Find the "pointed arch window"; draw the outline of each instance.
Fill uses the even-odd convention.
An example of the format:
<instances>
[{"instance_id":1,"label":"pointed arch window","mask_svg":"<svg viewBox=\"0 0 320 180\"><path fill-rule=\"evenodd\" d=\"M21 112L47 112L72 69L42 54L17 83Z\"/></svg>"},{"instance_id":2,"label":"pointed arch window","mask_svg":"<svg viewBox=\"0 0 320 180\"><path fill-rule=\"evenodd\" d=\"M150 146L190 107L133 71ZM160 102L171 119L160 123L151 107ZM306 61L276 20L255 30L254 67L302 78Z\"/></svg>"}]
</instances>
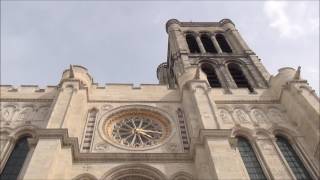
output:
<instances>
[{"instance_id":1,"label":"pointed arch window","mask_svg":"<svg viewBox=\"0 0 320 180\"><path fill-rule=\"evenodd\" d=\"M202 34L200 38L204 47L206 51L206 52L213 53L217 53L217 52L216 48L215 48L213 43L209 36L206 34Z\"/></svg>"},{"instance_id":2,"label":"pointed arch window","mask_svg":"<svg viewBox=\"0 0 320 180\"><path fill-rule=\"evenodd\" d=\"M238 88L248 88L250 92L254 92L253 88L252 88L244 74L239 64L234 63L230 63L229 65L228 63L228 69L232 77Z\"/></svg>"},{"instance_id":3,"label":"pointed arch window","mask_svg":"<svg viewBox=\"0 0 320 180\"><path fill-rule=\"evenodd\" d=\"M189 49L190 53L200 53L200 49L195 38L192 34L188 34L186 35L186 39Z\"/></svg>"},{"instance_id":4,"label":"pointed arch window","mask_svg":"<svg viewBox=\"0 0 320 180\"><path fill-rule=\"evenodd\" d=\"M224 36L225 35L219 34L218 34L215 36L218 43L222 51L222 52L231 53L232 53L232 50L230 46L226 40Z\"/></svg>"},{"instance_id":5,"label":"pointed arch window","mask_svg":"<svg viewBox=\"0 0 320 180\"><path fill-rule=\"evenodd\" d=\"M265 180L267 179L258 160L254 151L252 147L247 139L243 137L237 137L238 141L238 147L241 157L246 168L248 173L251 180Z\"/></svg>"},{"instance_id":6,"label":"pointed arch window","mask_svg":"<svg viewBox=\"0 0 320 180\"><path fill-rule=\"evenodd\" d=\"M306 169L291 145L287 139L281 136L276 136L276 143L285 159L287 162L290 168L294 174L297 180L308 180L312 179L310 175Z\"/></svg>"},{"instance_id":7,"label":"pointed arch window","mask_svg":"<svg viewBox=\"0 0 320 180\"><path fill-rule=\"evenodd\" d=\"M7 161L5 166L1 174L0 175L0 179L3 180L8 180L17 179L20 172L22 168L26 158L29 151L29 147L27 139L28 137L26 136L21 138L20 138L15 145L13 150L9 157L8 161Z\"/></svg>"},{"instance_id":8,"label":"pointed arch window","mask_svg":"<svg viewBox=\"0 0 320 180\"><path fill-rule=\"evenodd\" d=\"M216 74L215 69L212 67L213 66L207 63L205 63L201 65L201 68L203 72L207 75L207 79L211 87L216 88L220 88L221 86L221 84L219 80L217 75Z\"/></svg>"}]
</instances>

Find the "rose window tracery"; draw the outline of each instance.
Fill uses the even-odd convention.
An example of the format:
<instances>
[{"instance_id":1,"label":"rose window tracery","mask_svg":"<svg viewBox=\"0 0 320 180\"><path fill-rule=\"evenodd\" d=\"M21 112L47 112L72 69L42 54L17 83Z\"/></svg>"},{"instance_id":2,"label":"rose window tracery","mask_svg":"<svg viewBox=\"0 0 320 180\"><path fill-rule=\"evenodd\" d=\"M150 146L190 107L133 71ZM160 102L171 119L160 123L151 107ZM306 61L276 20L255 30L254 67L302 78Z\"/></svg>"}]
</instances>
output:
<instances>
[{"instance_id":1,"label":"rose window tracery","mask_svg":"<svg viewBox=\"0 0 320 180\"><path fill-rule=\"evenodd\" d=\"M161 143L170 135L171 129L169 121L163 116L156 112L138 109L133 110L128 110L119 112L113 115L107 119L104 128L105 133L108 139L116 145L119 145L123 147L132 148L138 149L151 147L157 145Z\"/></svg>"},{"instance_id":2,"label":"rose window tracery","mask_svg":"<svg viewBox=\"0 0 320 180\"><path fill-rule=\"evenodd\" d=\"M160 124L159 123L144 117L128 117L121 121L114 124L112 134L114 139L118 142L124 145L134 147L138 147L149 146L157 144L157 141L159 141L163 133L162 132L162 128Z\"/></svg>"}]
</instances>

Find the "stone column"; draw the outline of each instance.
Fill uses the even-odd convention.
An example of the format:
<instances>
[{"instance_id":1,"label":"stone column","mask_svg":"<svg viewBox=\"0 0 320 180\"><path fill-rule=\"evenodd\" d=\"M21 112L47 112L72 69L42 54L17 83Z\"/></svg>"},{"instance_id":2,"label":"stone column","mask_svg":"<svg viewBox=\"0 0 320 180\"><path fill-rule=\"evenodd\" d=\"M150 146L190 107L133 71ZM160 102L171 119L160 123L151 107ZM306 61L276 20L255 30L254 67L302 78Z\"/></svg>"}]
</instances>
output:
<instances>
[{"instance_id":1,"label":"stone column","mask_svg":"<svg viewBox=\"0 0 320 180\"><path fill-rule=\"evenodd\" d=\"M216 73L220 81L222 88L224 88L226 93L230 93L229 86L229 82L228 84L227 77L223 74L225 74L222 70L222 69L224 65L222 64L217 64L219 65L215 68L217 69Z\"/></svg>"},{"instance_id":2,"label":"stone column","mask_svg":"<svg viewBox=\"0 0 320 180\"><path fill-rule=\"evenodd\" d=\"M216 49L218 53L218 54L222 54L222 51L219 45L219 44L216 39L214 35L213 35L210 37L214 45L214 46Z\"/></svg>"},{"instance_id":3,"label":"stone column","mask_svg":"<svg viewBox=\"0 0 320 180\"><path fill-rule=\"evenodd\" d=\"M241 66L241 69L249 84L250 86L251 84L252 88L256 88L259 87L256 83L256 82L255 78L257 78L257 77L253 77L252 71L249 70L249 66L251 65L247 65L245 66Z\"/></svg>"},{"instance_id":4,"label":"stone column","mask_svg":"<svg viewBox=\"0 0 320 180\"><path fill-rule=\"evenodd\" d=\"M7 161L8 160L10 155L14 148L16 141L14 138L14 137L8 135L2 134L4 135L0 137L0 155L0 172L1 174L3 170Z\"/></svg>"},{"instance_id":5,"label":"stone column","mask_svg":"<svg viewBox=\"0 0 320 180\"><path fill-rule=\"evenodd\" d=\"M202 53L206 53L206 51L199 36L200 35L196 35L196 40L201 52Z\"/></svg>"},{"instance_id":6,"label":"stone column","mask_svg":"<svg viewBox=\"0 0 320 180\"><path fill-rule=\"evenodd\" d=\"M226 84L227 83L229 88L237 88L237 86L232 77L229 71L226 67L225 65L221 65L220 67L220 71L223 73L226 80Z\"/></svg>"}]
</instances>

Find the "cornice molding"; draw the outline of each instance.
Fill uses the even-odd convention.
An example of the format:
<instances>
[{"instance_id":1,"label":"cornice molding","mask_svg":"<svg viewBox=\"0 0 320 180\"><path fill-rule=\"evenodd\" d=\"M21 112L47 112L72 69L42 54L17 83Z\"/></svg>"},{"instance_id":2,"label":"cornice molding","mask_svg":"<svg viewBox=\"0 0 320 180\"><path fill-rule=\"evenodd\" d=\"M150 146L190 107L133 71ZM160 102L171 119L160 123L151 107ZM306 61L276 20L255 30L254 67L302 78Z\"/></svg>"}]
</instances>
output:
<instances>
[{"instance_id":1,"label":"cornice molding","mask_svg":"<svg viewBox=\"0 0 320 180\"><path fill-rule=\"evenodd\" d=\"M181 103L181 99L177 100L157 100L159 101L155 100L147 100L143 101L139 100L96 100L90 99L89 98L88 103Z\"/></svg>"},{"instance_id":2,"label":"cornice molding","mask_svg":"<svg viewBox=\"0 0 320 180\"><path fill-rule=\"evenodd\" d=\"M280 100L228 100L230 101L226 100L216 100L215 103L218 104L281 104Z\"/></svg>"},{"instance_id":3,"label":"cornice molding","mask_svg":"<svg viewBox=\"0 0 320 180\"><path fill-rule=\"evenodd\" d=\"M200 129L199 134L199 142L200 144L204 144L205 140L209 138L223 138L227 139L231 137L232 133L232 129Z\"/></svg>"},{"instance_id":4,"label":"cornice molding","mask_svg":"<svg viewBox=\"0 0 320 180\"><path fill-rule=\"evenodd\" d=\"M73 137L69 137L67 129L37 129L38 139L61 139L61 147L70 147L71 149L73 162L94 162L98 163L107 162L142 162L140 161L147 162L170 162L174 163L181 162L193 162L193 156L188 153L83 153L79 151L79 146L77 138Z\"/></svg>"},{"instance_id":5,"label":"cornice molding","mask_svg":"<svg viewBox=\"0 0 320 180\"><path fill-rule=\"evenodd\" d=\"M2 98L1 97L0 102L53 102L54 98L50 99L31 99L15 98Z\"/></svg>"}]
</instances>

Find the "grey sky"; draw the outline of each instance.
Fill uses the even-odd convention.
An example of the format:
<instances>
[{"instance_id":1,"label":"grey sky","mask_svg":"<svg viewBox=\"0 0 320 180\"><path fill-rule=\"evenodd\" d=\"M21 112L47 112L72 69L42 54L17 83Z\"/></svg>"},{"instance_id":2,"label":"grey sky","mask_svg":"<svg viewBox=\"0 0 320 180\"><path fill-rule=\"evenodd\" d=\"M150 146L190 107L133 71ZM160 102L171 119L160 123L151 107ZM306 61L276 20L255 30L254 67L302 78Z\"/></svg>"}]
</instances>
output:
<instances>
[{"instance_id":1,"label":"grey sky","mask_svg":"<svg viewBox=\"0 0 320 180\"><path fill-rule=\"evenodd\" d=\"M302 66L302 76L307 79L313 88L319 93L319 2L315 1L288 2L284 1L277 2L245 1L211 2L201 1L173 2L157 1L153 2L109 1L68 1L64 2L52 1L42 2L36 1L16 2L1 1L1 84L19 85L24 84L36 84L41 86L58 84L63 70L68 68L69 64L78 64L87 67L95 82L100 84L109 83L157 83L156 68L162 62L166 61L167 43L167 35L165 29L165 22L173 17L181 21L218 21L224 18L230 18L235 22L236 26L253 51L259 56L270 73L275 74L279 68L288 66L296 68L298 64Z\"/></svg>"}]
</instances>

